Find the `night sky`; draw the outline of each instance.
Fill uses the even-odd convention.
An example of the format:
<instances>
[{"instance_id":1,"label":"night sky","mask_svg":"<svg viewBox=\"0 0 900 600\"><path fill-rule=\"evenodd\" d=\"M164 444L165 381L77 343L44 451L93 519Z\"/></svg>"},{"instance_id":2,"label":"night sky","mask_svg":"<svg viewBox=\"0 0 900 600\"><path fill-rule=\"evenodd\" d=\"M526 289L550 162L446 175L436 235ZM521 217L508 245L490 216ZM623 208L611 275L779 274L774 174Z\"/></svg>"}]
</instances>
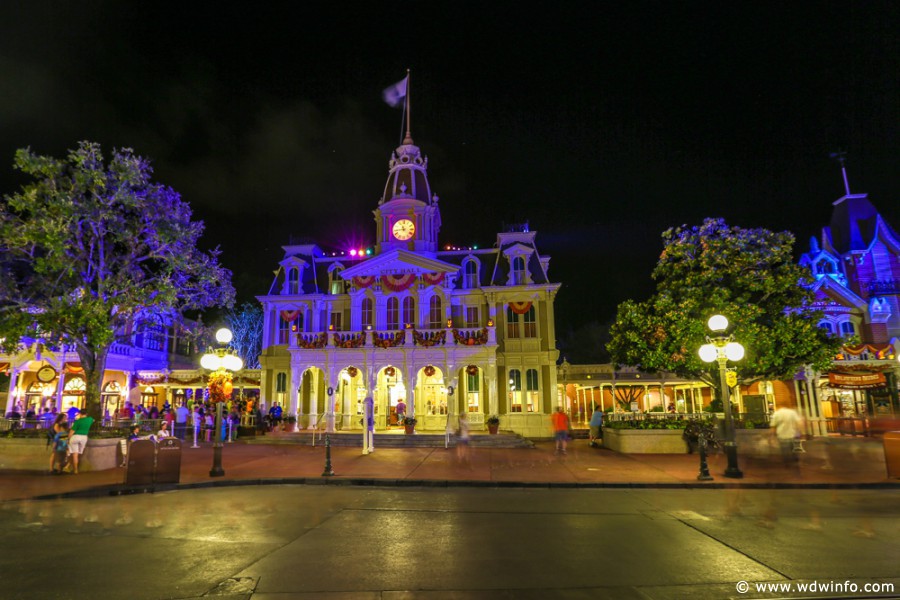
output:
<instances>
[{"instance_id":1,"label":"night sky","mask_svg":"<svg viewBox=\"0 0 900 600\"><path fill-rule=\"evenodd\" d=\"M442 199L442 244L491 246L502 223L529 221L542 253L552 255L550 278L564 283L557 300L559 335L588 323L611 321L619 301L644 298L654 289L649 274L660 252L662 230L719 215L735 225L794 231L801 253L830 217L831 203L844 193L839 167L828 154L845 150L852 191L866 191L888 221L900 228L900 4L871 2L584 3L567 10L561 3L465 2L190 3L4 2L0 14L0 191L10 193L21 183L10 167L19 146L60 157L81 139L130 148L154 161L156 179L177 189L207 224L206 245L220 245L241 300L267 292L284 244L311 238L327 248L374 242L372 212L384 187L390 151L400 142L401 112L383 103L380 92L412 70L412 130L415 141L429 157L429 182Z\"/></svg>"}]
</instances>

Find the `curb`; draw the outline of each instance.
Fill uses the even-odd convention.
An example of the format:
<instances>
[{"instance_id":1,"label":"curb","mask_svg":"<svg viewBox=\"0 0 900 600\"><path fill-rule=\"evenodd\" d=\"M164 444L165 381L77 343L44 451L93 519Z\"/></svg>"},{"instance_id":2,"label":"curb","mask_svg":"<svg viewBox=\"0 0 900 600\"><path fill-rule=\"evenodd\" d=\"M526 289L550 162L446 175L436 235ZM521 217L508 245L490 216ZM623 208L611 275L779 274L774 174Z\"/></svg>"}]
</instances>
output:
<instances>
[{"instance_id":1,"label":"curb","mask_svg":"<svg viewBox=\"0 0 900 600\"><path fill-rule=\"evenodd\" d=\"M340 486L352 487L445 488L517 489L718 489L787 490L900 490L900 482L840 483L698 483L689 482L675 483L582 482L530 482L463 480L427 480L405 479L286 477L232 480L218 480L199 482L137 486L128 486L124 484L109 485L69 492L36 496L28 499L37 500L80 498L92 498L211 488L282 485ZM25 498L8 501L21 501Z\"/></svg>"}]
</instances>

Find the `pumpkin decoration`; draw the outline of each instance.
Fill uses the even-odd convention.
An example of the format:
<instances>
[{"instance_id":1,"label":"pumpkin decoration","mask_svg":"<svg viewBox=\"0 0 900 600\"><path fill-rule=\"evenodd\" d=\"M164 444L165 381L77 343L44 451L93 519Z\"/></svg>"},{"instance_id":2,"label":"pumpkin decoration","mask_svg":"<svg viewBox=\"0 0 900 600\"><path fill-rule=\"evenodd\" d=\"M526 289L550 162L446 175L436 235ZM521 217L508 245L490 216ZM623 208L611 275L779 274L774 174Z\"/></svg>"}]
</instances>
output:
<instances>
[{"instance_id":1,"label":"pumpkin decoration","mask_svg":"<svg viewBox=\"0 0 900 600\"><path fill-rule=\"evenodd\" d=\"M427 365L429 366L424 367L424 374L428 377L430 377L434 375L436 371L435 367L431 365Z\"/></svg>"},{"instance_id":2,"label":"pumpkin decoration","mask_svg":"<svg viewBox=\"0 0 900 600\"><path fill-rule=\"evenodd\" d=\"M385 375L388 377L394 377L396 372L394 367L393 366L389 366L385 368Z\"/></svg>"},{"instance_id":3,"label":"pumpkin decoration","mask_svg":"<svg viewBox=\"0 0 900 600\"><path fill-rule=\"evenodd\" d=\"M346 370L348 374L351 378L355 378L356 377L358 373L358 369L355 367L351 366L346 369Z\"/></svg>"},{"instance_id":4,"label":"pumpkin decoration","mask_svg":"<svg viewBox=\"0 0 900 600\"><path fill-rule=\"evenodd\" d=\"M474 376L478 374L478 367L475 365L469 364L466 368L466 373L471 376Z\"/></svg>"}]
</instances>

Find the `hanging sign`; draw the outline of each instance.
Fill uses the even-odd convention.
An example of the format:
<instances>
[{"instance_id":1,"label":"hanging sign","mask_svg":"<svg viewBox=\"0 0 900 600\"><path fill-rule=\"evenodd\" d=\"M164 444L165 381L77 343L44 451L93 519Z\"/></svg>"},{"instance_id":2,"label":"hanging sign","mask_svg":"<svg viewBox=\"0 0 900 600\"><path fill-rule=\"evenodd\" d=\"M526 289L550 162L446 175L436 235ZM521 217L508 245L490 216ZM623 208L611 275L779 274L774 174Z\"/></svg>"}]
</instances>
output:
<instances>
[{"instance_id":1,"label":"hanging sign","mask_svg":"<svg viewBox=\"0 0 900 600\"><path fill-rule=\"evenodd\" d=\"M737 373L729 370L726 374L726 383L729 387L733 387L737 385Z\"/></svg>"},{"instance_id":2,"label":"hanging sign","mask_svg":"<svg viewBox=\"0 0 900 600\"><path fill-rule=\"evenodd\" d=\"M37 380L43 383L48 383L52 381L56 378L57 374L56 370L50 365L45 365L38 370L36 374Z\"/></svg>"},{"instance_id":3,"label":"hanging sign","mask_svg":"<svg viewBox=\"0 0 900 600\"><path fill-rule=\"evenodd\" d=\"M829 375L829 385L834 388L854 390L880 388L886 385L885 377L883 373L862 373L856 374L831 372Z\"/></svg>"}]
</instances>

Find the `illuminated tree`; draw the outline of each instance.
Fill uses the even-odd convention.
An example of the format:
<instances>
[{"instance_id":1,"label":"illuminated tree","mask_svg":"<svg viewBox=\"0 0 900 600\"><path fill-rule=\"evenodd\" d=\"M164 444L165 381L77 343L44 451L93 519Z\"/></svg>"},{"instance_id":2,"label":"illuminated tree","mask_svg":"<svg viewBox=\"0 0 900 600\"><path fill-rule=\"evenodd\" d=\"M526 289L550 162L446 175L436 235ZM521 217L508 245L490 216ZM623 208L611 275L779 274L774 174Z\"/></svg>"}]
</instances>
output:
<instances>
[{"instance_id":1,"label":"illuminated tree","mask_svg":"<svg viewBox=\"0 0 900 600\"><path fill-rule=\"evenodd\" d=\"M74 345L86 377L86 407L95 418L100 416L100 387L111 344L130 336L137 322L151 322L164 327L182 327L184 312L233 303L232 273L218 264L219 250L204 252L196 247L205 225L191 219L191 209L173 189L151 181L152 170L148 161L127 149L114 149L107 163L98 144L82 142L63 159L37 155L27 149L16 151L14 167L32 179L15 194L5 196L0 208L0 333L7 351L12 350L23 337L50 339Z\"/></svg>"},{"instance_id":2,"label":"illuminated tree","mask_svg":"<svg viewBox=\"0 0 900 600\"><path fill-rule=\"evenodd\" d=\"M648 371L667 371L686 377L700 379L718 389L717 367L700 361L697 352L708 334L707 319L717 313L725 315L733 327L733 335L746 349L746 357L735 365L742 383L790 378L803 366L809 364L819 368L828 367L841 343L817 327L822 313L812 309L811 277L809 271L795 263L792 257L793 235L789 232L774 233L765 229L745 229L728 226L722 219L706 219L701 226L672 228L663 233L664 249L652 274L657 283L657 293L644 302L627 301L620 304L607 348L616 363L639 367Z\"/></svg>"},{"instance_id":3,"label":"illuminated tree","mask_svg":"<svg viewBox=\"0 0 900 600\"><path fill-rule=\"evenodd\" d=\"M226 314L225 319L234 336L231 345L244 362L245 369L260 369L259 357L261 353L264 318L262 308L257 304L245 302L239 308L230 310Z\"/></svg>"}]
</instances>

